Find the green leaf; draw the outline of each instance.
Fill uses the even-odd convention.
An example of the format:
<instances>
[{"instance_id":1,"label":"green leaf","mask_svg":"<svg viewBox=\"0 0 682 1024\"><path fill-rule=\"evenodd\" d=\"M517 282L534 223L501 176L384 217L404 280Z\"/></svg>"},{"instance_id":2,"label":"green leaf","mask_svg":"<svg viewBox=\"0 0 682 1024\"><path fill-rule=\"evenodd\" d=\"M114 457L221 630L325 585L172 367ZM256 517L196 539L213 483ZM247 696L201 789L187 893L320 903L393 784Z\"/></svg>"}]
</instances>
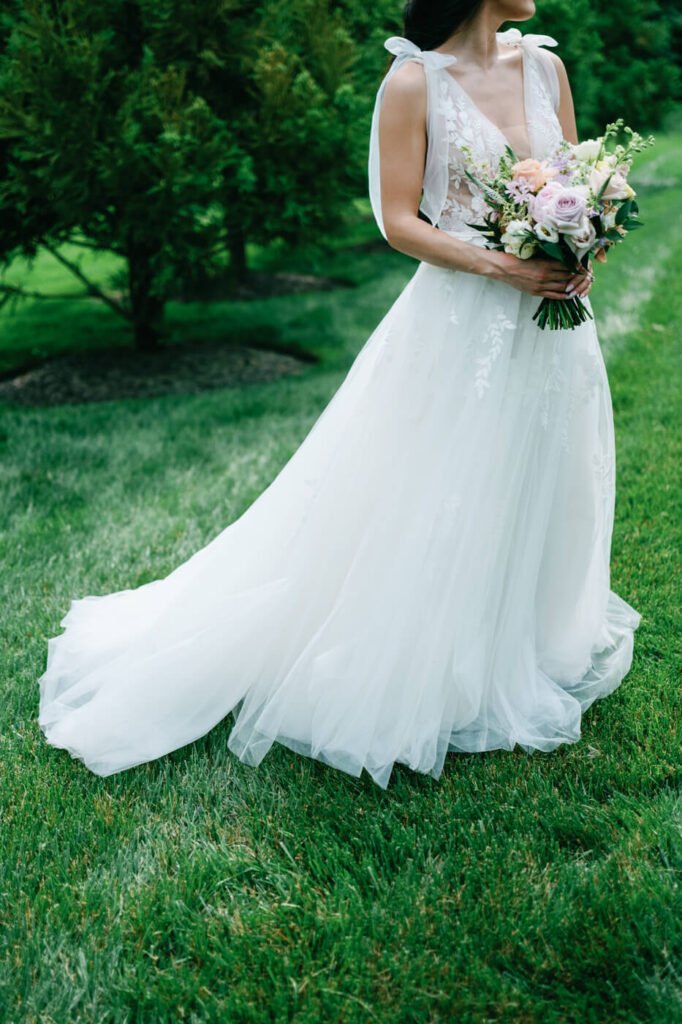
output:
<instances>
[{"instance_id":1,"label":"green leaf","mask_svg":"<svg viewBox=\"0 0 682 1024\"><path fill-rule=\"evenodd\" d=\"M631 212L633 200L629 199L622 203L617 212L615 224L622 225L627 218L630 212Z\"/></svg>"},{"instance_id":2,"label":"green leaf","mask_svg":"<svg viewBox=\"0 0 682 1024\"><path fill-rule=\"evenodd\" d=\"M598 202L603 196L605 191L608 186L612 176L614 172L611 172L604 182L599 192L596 197Z\"/></svg>"},{"instance_id":3,"label":"green leaf","mask_svg":"<svg viewBox=\"0 0 682 1024\"><path fill-rule=\"evenodd\" d=\"M540 241L537 246L552 258L560 260L561 262L565 262L565 255L560 245L557 243L546 241Z\"/></svg>"},{"instance_id":4,"label":"green leaf","mask_svg":"<svg viewBox=\"0 0 682 1024\"><path fill-rule=\"evenodd\" d=\"M467 226L472 228L480 232L485 235L490 235L494 233L488 224L483 225L470 223L472 224L467 223Z\"/></svg>"}]
</instances>

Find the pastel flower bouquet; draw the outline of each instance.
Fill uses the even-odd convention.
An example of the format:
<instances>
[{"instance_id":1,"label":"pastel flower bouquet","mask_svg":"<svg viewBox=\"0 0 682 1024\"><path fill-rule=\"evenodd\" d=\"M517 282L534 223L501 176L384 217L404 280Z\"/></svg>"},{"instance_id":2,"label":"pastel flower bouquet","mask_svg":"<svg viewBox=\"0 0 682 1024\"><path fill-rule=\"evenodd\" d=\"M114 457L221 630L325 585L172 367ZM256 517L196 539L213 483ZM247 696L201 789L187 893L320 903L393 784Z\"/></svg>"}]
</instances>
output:
<instances>
[{"instance_id":1,"label":"pastel flower bouquet","mask_svg":"<svg viewBox=\"0 0 682 1024\"><path fill-rule=\"evenodd\" d=\"M525 259L545 255L559 260L575 274L582 267L588 270L590 257L605 263L607 250L640 225L634 188L627 181L633 154L654 144L653 136L643 139L620 119L606 127L604 136L574 145L563 140L548 160L518 160L509 145L494 176L488 166L475 166L467 149L471 170L466 174L482 191L490 210L482 224L469 224L486 235L487 246ZM543 298L533 318L541 329L573 329L592 315L578 296L564 300ZM626 144L613 144L622 131Z\"/></svg>"}]
</instances>

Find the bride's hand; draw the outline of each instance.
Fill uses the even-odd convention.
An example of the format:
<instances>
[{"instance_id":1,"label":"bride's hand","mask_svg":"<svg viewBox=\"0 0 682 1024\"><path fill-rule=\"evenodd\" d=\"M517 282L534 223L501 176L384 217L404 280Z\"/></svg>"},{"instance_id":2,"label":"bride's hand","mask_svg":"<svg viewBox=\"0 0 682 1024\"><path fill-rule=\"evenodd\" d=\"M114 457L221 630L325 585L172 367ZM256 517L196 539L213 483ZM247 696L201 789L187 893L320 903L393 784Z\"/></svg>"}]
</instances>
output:
<instances>
[{"instance_id":1,"label":"bride's hand","mask_svg":"<svg viewBox=\"0 0 682 1024\"><path fill-rule=\"evenodd\" d=\"M494 277L528 294L554 299L566 299L579 295L586 295L592 282L587 272L575 273L565 267L561 261L549 258L535 258L524 260L510 254L497 251L490 254L494 257L495 269Z\"/></svg>"},{"instance_id":2,"label":"bride's hand","mask_svg":"<svg viewBox=\"0 0 682 1024\"><path fill-rule=\"evenodd\" d=\"M587 268L581 267L580 271L572 276L568 296L582 298L588 294L591 288L594 278L592 267L592 261L588 259L588 264Z\"/></svg>"}]
</instances>

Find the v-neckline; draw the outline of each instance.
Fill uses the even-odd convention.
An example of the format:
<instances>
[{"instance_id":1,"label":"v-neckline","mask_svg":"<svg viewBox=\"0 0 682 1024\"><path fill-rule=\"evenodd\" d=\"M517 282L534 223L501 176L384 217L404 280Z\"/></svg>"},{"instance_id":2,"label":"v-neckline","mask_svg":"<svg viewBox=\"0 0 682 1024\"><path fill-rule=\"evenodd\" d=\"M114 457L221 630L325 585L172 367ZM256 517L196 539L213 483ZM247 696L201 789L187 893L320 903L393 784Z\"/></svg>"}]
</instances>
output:
<instances>
[{"instance_id":1,"label":"v-neckline","mask_svg":"<svg viewBox=\"0 0 682 1024\"><path fill-rule=\"evenodd\" d=\"M454 83L464 95L470 105L483 120L495 130L500 137L510 148L520 160L533 158L532 146L529 128L527 93L527 73L526 52L524 47L520 45L521 55L522 81L522 103L524 118L524 127L529 155L528 157L519 157L506 136L498 125L488 118L474 101L470 94L447 68L443 69Z\"/></svg>"}]
</instances>

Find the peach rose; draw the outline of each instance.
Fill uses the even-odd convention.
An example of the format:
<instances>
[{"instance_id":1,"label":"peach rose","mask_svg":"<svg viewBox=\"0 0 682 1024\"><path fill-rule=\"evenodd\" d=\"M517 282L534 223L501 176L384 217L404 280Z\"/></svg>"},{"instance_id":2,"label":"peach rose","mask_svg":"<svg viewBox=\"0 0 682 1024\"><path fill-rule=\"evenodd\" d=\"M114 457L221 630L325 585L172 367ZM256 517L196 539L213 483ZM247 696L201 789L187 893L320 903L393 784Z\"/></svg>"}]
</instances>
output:
<instances>
[{"instance_id":1,"label":"peach rose","mask_svg":"<svg viewBox=\"0 0 682 1024\"><path fill-rule=\"evenodd\" d=\"M529 186L536 192L545 185L548 180L556 174L555 169L549 167L546 161L541 162L532 158L528 158L513 165L511 169L514 178L519 179L525 179Z\"/></svg>"}]
</instances>

